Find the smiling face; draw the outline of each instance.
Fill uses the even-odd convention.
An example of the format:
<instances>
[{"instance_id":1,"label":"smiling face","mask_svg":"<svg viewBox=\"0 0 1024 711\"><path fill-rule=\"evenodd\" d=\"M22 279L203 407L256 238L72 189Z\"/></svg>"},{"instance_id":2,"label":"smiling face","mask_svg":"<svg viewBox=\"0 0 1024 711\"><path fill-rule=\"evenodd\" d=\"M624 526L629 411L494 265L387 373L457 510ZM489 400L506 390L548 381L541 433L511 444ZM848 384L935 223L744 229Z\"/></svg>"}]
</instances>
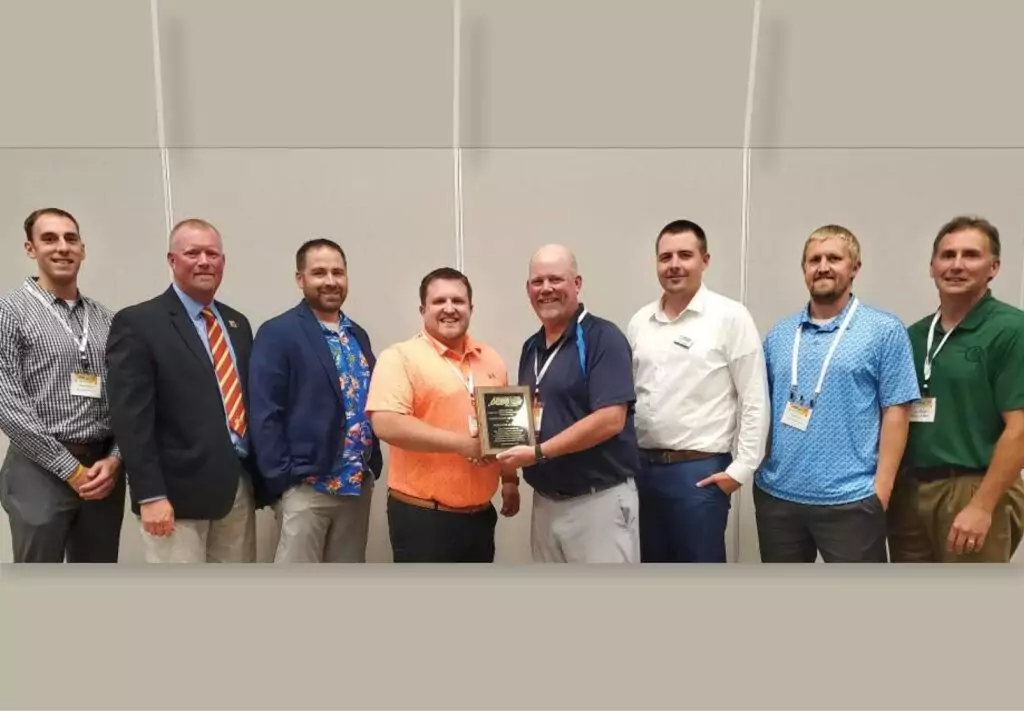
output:
<instances>
[{"instance_id":1,"label":"smiling face","mask_svg":"<svg viewBox=\"0 0 1024 711\"><path fill-rule=\"evenodd\" d=\"M850 292L853 281L860 268L859 260L854 254L850 244L840 236L830 236L823 238L811 237L805 247L803 265L804 278L812 301L822 304L834 303Z\"/></svg>"},{"instance_id":2,"label":"smiling face","mask_svg":"<svg viewBox=\"0 0 1024 711\"><path fill-rule=\"evenodd\" d=\"M429 335L449 347L455 349L468 331L472 309L468 288L463 282L457 279L435 278L427 284L423 303L419 309L423 318L424 328Z\"/></svg>"},{"instance_id":3,"label":"smiling face","mask_svg":"<svg viewBox=\"0 0 1024 711\"><path fill-rule=\"evenodd\" d=\"M335 316L339 313L348 293L348 278L345 260L339 251L330 247L316 247L305 253L303 268L296 276L297 281L309 306L315 313Z\"/></svg>"},{"instance_id":4,"label":"smiling face","mask_svg":"<svg viewBox=\"0 0 1024 711\"><path fill-rule=\"evenodd\" d=\"M225 262L221 238L218 232L213 228L186 224L180 227L173 235L168 259L175 281L183 291L198 302L205 305L211 303L222 281Z\"/></svg>"},{"instance_id":5,"label":"smiling face","mask_svg":"<svg viewBox=\"0 0 1024 711\"><path fill-rule=\"evenodd\" d=\"M702 282L702 276L710 261L710 256L704 250L697 235L690 231L675 233L666 233L661 236L657 244L657 275L660 283L667 296L682 296L695 294Z\"/></svg>"},{"instance_id":6,"label":"smiling face","mask_svg":"<svg viewBox=\"0 0 1024 711\"><path fill-rule=\"evenodd\" d=\"M1000 260L993 254L989 237L976 228L968 228L945 235L937 244L930 265L930 274L942 296L952 297L975 296L987 290L989 282L997 276L1000 266Z\"/></svg>"},{"instance_id":7,"label":"smiling face","mask_svg":"<svg viewBox=\"0 0 1024 711\"><path fill-rule=\"evenodd\" d=\"M53 214L42 214L36 220L32 228L31 238L25 241L24 247L28 256L36 261L43 287L50 288L75 284L81 265L85 258L85 247L74 221L64 216Z\"/></svg>"},{"instance_id":8,"label":"smiling face","mask_svg":"<svg viewBox=\"0 0 1024 711\"><path fill-rule=\"evenodd\" d=\"M532 306L540 321L546 325L558 325L572 319L579 307L579 297L582 287L582 277L576 272L575 261L571 253L563 247L553 245L540 249L531 259L529 277L527 283L527 292Z\"/></svg>"}]
</instances>

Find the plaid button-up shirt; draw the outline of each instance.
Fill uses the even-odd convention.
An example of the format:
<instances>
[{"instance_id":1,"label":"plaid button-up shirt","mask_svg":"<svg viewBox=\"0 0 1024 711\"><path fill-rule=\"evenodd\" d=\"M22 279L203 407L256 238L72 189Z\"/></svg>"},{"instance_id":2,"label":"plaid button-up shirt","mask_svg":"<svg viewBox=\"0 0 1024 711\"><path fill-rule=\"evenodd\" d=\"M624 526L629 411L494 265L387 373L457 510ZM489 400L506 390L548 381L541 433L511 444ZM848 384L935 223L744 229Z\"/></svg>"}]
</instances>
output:
<instances>
[{"instance_id":1,"label":"plaid button-up shirt","mask_svg":"<svg viewBox=\"0 0 1024 711\"><path fill-rule=\"evenodd\" d=\"M21 285L0 299L0 428L21 453L61 478L66 480L80 464L62 443L94 443L112 436L106 390L105 348L113 312L98 302L80 294L71 304L40 288L35 278L27 278ZM72 374L83 369L78 343L83 334L87 311L89 330L85 353L88 373L100 375L101 398L85 397L71 393ZM116 444L110 454L119 456ZM58 318L71 329L70 334Z\"/></svg>"}]
</instances>

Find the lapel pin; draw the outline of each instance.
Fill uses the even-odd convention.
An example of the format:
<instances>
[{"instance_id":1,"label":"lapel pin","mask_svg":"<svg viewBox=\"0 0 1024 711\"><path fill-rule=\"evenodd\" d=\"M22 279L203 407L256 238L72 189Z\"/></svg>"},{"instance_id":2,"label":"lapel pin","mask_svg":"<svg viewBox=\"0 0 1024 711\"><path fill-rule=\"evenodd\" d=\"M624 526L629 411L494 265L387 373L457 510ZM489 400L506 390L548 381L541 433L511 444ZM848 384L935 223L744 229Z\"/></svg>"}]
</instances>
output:
<instances>
[{"instance_id":1,"label":"lapel pin","mask_svg":"<svg viewBox=\"0 0 1024 711\"><path fill-rule=\"evenodd\" d=\"M228 324L230 328L237 328L237 326L236 322L232 320L228 320Z\"/></svg>"}]
</instances>

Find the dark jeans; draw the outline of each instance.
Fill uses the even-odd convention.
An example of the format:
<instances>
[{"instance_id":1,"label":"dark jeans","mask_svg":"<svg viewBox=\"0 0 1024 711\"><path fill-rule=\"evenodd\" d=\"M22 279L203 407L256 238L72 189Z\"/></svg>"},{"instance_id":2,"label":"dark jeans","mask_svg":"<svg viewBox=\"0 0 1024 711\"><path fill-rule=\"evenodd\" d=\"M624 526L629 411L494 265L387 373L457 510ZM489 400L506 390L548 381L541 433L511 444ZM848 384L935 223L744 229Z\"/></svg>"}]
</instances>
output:
<instances>
[{"instance_id":1,"label":"dark jeans","mask_svg":"<svg viewBox=\"0 0 1024 711\"><path fill-rule=\"evenodd\" d=\"M826 563L888 563L886 514L878 497L874 494L855 502L838 505L810 505L791 502L771 496L755 485L753 495L761 560L765 563L814 563L819 552Z\"/></svg>"},{"instance_id":2,"label":"dark jeans","mask_svg":"<svg viewBox=\"0 0 1024 711\"><path fill-rule=\"evenodd\" d=\"M494 534L497 521L497 513L493 505L474 513L461 513L425 508L403 502L389 496L387 502L387 512L390 538L394 563L493 563L495 554Z\"/></svg>"},{"instance_id":3,"label":"dark jeans","mask_svg":"<svg viewBox=\"0 0 1024 711\"><path fill-rule=\"evenodd\" d=\"M707 459L669 464L652 464L641 454L641 471L636 481L639 498L639 518L641 563L688 562L726 562L725 534L731 502L730 497L714 484L699 489L695 484L712 474L723 471L732 462L729 454L718 455Z\"/></svg>"},{"instance_id":4,"label":"dark jeans","mask_svg":"<svg viewBox=\"0 0 1024 711\"><path fill-rule=\"evenodd\" d=\"M118 562L120 536L125 506L125 474L121 470L113 490L102 500L82 500L69 485L9 445L0 473L0 502L7 513L11 530L13 559L17 563L112 563ZM109 443L93 447L94 452L79 454L79 462L89 467L109 449Z\"/></svg>"}]
</instances>

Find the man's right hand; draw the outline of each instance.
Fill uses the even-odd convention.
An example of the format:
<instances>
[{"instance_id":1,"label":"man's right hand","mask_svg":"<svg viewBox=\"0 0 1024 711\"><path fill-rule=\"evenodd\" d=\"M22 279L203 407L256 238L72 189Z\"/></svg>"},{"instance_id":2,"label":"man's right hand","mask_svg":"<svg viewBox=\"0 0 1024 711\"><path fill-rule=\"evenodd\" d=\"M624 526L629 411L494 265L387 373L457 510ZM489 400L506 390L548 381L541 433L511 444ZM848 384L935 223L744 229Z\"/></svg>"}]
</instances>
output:
<instances>
[{"instance_id":1,"label":"man's right hand","mask_svg":"<svg viewBox=\"0 0 1024 711\"><path fill-rule=\"evenodd\" d=\"M482 447L479 438L467 435L459 445L458 453L465 458L472 464L478 466L484 463L482 455Z\"/></svg>"},{"instance_id":2,"label":"man's right hand","mask_svg":"<svg viewBox=\"0 0 1024 711\"><path fill-rule=\"evenodd\" d=\"M146 503L140 505L140 515L143 528L149 534L162 537L171 535L174 530L174 513L173 508L167 498Z\"/></svg>"}]
</instances>

